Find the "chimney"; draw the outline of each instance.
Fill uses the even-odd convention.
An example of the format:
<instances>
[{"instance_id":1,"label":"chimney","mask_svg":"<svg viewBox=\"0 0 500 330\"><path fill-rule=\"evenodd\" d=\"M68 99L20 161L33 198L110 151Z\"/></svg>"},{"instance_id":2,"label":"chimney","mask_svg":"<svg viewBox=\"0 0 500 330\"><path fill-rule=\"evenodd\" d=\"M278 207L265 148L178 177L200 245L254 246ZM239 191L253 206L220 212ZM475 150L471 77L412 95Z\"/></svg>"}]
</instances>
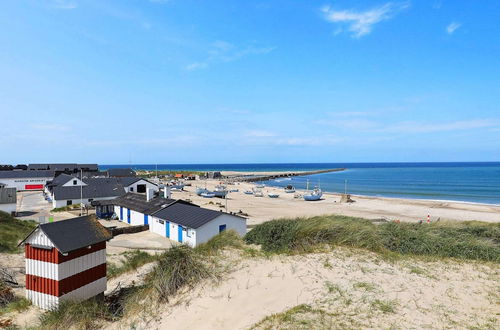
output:
<instances>
[{"instance_id":1,"label":"chimney","mask_svg":"<svg viewBox=\"0 0 500 330\"><path fill-rule=\"evenodd\" d=\"M154 189L148 188L146 191L146 201L149 202L152 198L153 200L154 194Z\"/></svg>"},{"instance_id":2,"label":"chimney","mask_svg":"<svg viewBox=\"0 0 500 330\"><path fill-rule=\"evenodd\" d=\"M163 197L170 200L171 196L170 186L165 186L163 189L164 196Z\"/></svg>"}]
</instances>

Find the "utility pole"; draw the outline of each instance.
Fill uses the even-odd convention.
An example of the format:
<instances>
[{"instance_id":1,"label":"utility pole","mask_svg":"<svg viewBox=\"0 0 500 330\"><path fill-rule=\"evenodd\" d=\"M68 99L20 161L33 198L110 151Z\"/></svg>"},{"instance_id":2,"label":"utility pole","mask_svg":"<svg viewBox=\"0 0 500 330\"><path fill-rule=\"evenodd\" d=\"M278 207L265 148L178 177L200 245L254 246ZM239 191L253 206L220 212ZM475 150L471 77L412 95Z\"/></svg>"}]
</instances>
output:
<instances>
[{"instance_id":1,"label":"utility pole","mask_svg":"<svg viewBox=\"0 0 500 330\"><path fill-rule=\"evenodd\" d=\"M83 178L83 169L81 169L81 173L80 180L81 180L80 187L80 198L81 196L80 203L80 216L83 216L83 184L82 186Z\"/></svg>"}]
</instances>

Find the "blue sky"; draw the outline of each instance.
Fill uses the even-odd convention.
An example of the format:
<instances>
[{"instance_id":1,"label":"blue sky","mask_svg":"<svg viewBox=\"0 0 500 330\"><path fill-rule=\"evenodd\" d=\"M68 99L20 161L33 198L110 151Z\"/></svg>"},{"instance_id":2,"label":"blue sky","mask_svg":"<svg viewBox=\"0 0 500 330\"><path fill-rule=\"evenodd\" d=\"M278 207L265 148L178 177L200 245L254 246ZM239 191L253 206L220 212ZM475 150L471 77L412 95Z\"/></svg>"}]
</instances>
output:
<instances>
[{"instance_id":1,"label":"blue sky","mask_svg":"<svg viewBox=\"0 0 500 330\"><path fill-rule=\"evenodd\" d=\"M0 3L0 116L2 135L0 142L0 163L53 162L95 162L103 164L139 163L343 162L404 161L500 161L500 7L496 0L430 1L288 1L94 0L14 0Z\"/></svg>"}]
</instances>

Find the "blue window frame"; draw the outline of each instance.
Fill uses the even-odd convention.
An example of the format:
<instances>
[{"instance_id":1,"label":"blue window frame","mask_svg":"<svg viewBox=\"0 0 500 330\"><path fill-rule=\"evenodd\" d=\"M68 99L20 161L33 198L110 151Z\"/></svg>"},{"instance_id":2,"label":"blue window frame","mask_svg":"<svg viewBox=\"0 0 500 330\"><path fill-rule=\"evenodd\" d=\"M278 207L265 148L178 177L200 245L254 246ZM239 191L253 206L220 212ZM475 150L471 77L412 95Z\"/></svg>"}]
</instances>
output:
<instances>
[{"instance_id":1,"label":"blue window frame","mask_svg":"<svg viewBox=\"0 0 500 330\"><path fill-rule=\"evenodd\" d=\"M224 225L219 225L219 233L220 233L226 230L226 224L222 224Z\"/></svg>"},{"instance_id":2,"label":"blue window frame","mask_svg":"<svg viewBox=\"0 0 500 330\"><path fill-rule=\"evenodd\" d=\"M127 221L130 225L131 221L131 210L129 209L127 209Z\"/></svg>"},{"instance_id":3,"label":"blue window frame","mask_svg":"<svg viewBox=\"0 0 500 330\"><path fill-rule=\"evenodd\" d=\"M120 207L120 221L123 221L123 207Z\"/></svg>"},{"instance_id":4,"label":"blue window frame","mask_svg":"<svg viewBox=\"0 0 500 330\"><path fill-rule=\"evenodd\" d=\"M144 225L148 225L149 224L148 221L148 215L146 214L144 214Z\"/></svg>"},{"instance_id":5,"label":"blue window frame","mask_svg":"<svg viewBox=\"0 0 500 330\"><path fill-rule=\"evenodd\" d=\"M166 232L166 237L169 238L170 238L170 222L168 221L165 222Z\"/></svg>"}]
</instances>

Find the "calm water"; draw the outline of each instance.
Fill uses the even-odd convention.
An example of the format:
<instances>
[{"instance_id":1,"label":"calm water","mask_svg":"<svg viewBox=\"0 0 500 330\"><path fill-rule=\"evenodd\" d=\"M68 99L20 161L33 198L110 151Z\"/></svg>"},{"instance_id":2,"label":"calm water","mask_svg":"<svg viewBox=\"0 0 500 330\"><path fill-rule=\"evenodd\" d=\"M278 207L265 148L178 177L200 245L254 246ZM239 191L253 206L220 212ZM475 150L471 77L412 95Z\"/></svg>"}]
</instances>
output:
<instances>
[{"instance_id":1,"label":"calm water","mask_svg":"<svg viewBox=\"0 0 500 330\"><path fill-rule=\"evenodd\" d=\"M320 185L324 191L335 192L344 192L346 179L347 181L347 192L353 194L377 196L464 201L483 203L500 204L500 162L489 162L487 163L359 163L283 164L196 164L158 165L158 170L182 170L205 171L219 170L240 171L298 171L346 167L347 171L321 174L304 177L295 177L290 180L273 180L264 182L269 185L284 187L290 183L299 189L304 189L308 179L311 185ZM125 166L140 169L154 170L156 165L142 165L102 165L102 169Z\"/></svg>"}]
</instances>

